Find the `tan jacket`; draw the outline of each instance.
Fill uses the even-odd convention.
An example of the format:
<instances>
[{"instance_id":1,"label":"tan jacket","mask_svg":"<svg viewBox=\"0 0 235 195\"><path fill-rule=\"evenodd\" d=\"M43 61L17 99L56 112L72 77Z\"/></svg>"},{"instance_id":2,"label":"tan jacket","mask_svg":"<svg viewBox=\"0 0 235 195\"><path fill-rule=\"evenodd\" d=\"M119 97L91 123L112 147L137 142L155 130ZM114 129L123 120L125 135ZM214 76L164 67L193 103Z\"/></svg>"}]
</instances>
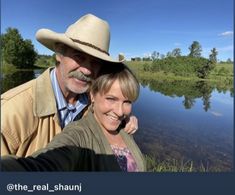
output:
<instances>
[{"instance_id":1,"label":"tan jacket","mask_svg":"<svg viewBox=\"0 0 235 195\"><path fill-rule=\"evenodd\" d=\"M37 150L44 147L51 141L54 136L62 131L59 123L59 119L57 115L57 110L56 103L50 78L50 70L53 68L49 68L41 75L37 78L10 90L1 95L1 155L14 154L18 156L26 156L30 155Z\"/></svg>"}]
</instances>

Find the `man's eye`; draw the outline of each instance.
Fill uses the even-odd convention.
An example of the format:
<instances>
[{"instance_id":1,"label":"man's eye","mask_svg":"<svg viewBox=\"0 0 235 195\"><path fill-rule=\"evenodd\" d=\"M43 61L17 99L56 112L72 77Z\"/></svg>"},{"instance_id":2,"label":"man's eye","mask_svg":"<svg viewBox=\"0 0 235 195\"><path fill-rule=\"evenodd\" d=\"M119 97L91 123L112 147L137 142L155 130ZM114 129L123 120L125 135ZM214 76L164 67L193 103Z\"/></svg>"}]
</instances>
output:
<instances>
[{"instance_id":1,"label":"man's eye","mask_svg":"<svg viewBox=\"0 0 235 195\"><path fill-rule=\"evenodd\" d=\"M92 61L91 64L93 66L101 66L103 64L101 62L97 61Z\"/></svg>"},{"instance_id":2,"label":"man's eye","mask_svg":"<svg viewBox=\"0 0 235 195\"><path fill-rule=\"evenodd\" d=\"M75 55L75 58L78 59L82 59L82 56L78 54L79 55Z\"/></svg>"},{"instance_id":3,"label":"man's eye","mask_svg":"<svg viewBox=\"0 0 235 195\"><path fill-rule=\"evenodd\" d=\"M80 54L76 54L75 56L74 54L74 58L79 61L81 61L85 60L85 57Z\"/></svg>"}]
</instances>

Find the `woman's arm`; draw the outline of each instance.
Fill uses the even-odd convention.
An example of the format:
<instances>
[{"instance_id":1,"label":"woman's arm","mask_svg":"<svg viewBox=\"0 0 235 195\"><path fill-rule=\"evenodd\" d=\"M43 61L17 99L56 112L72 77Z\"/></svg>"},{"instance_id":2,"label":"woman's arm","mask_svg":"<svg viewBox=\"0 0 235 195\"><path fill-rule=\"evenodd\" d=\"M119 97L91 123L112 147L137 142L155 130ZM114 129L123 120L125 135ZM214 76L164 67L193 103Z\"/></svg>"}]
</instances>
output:
<instances>
[{"instance_id":1,"label":"woman's arm","mask_svg":"<svg viewBox=\"0 0 235 195\"><path fill-rule=\"evenodd\" d=\"M55 136L50 143L46 147L35 152L32 156L24 158L18 158L15 156L10 155L8 156L3 156L1 163L2 171L84 171L84 164L90 156L94 155L94 151L91 150L86 147L86 142L87 136L85 132L78 129L69 129L67 128L61 133Z\"/></svg>"},{"instance_id":2,"label":"woman's arm","mask_svg":"<svg viewBox=\"0 0 235 195\"><path fill-rule=\"evenodd\" d=\"M25 158L20 157L20 158L11 155L7 156L3 156L1 160L1 170L4 171L88 171L87 162L88 158L94 155L94 151L88 149L71 146L63 146L65 147L56 148L52 150L48 150L47 152L39 154L38 156L34 157L30 156Z\"/></svg>"}]
</instances>

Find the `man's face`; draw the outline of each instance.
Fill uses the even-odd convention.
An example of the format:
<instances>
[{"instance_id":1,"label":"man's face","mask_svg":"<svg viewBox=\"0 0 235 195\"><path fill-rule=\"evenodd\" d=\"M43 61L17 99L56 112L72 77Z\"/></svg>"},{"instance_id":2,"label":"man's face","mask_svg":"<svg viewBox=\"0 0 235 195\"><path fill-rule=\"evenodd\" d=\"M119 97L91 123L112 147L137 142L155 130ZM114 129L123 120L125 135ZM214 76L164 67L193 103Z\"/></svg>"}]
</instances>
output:
<instances>
[{"instance_id":1,"label":"man's face","mask_svg":"<svg viewBox=\"0 0 235 195\"><path fill-rule=\"evenodd\" d=\"M65 97L68 96L73 93L74 94L80 94L86 92L89 88L91 84L91 80L97 77L99 71L101 67L101 61L91 56L73 49L71 48L67 48L64 55L56 55L56 58L59 63L59 64L56 68L56 73L59 84L62 91Z\"/></svg>"}]
</instances>

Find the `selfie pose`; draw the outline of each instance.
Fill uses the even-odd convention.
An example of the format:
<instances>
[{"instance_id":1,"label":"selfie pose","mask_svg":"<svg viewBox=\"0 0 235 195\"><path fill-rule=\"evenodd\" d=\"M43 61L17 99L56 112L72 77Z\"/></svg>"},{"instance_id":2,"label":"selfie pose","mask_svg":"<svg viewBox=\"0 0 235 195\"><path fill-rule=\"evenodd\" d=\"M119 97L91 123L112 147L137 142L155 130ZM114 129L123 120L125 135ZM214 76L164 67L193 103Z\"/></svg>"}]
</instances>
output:
<instances>
[{"instance_id":1,"label":"selfie pose","mask_svg":"<svg viewBox=\"0 0 235 195\"><path fill-rule=\"evenodd\" d=\"M87 92L93 80L99 76L100 69L107 63L111 66L115 66L121 63L125 59L121 57L117 60L113 59L109 54L110 34L109 26L107 22L91 14L87 14L68 27L65 33L59 33L46 29L40 29L36 34L36 39L43 45L56 53L56 66L49 68L37 78L10 90L1 95L1 155L5 155L12 154L21 157L25 157L46 146L56 134L60 133L70 122L79 120L83 117L90 103ZM134 133L138 127L137 117L131 116L125 119L127 122L124 130L129 133Z\"/></svg>"},{"instance_id":2,"label":"selfie pose","mask_svg":"<svg viewBox=\"0 0 235 195\"><path fill-rule=\"evenodd\" d=\"M132 104L138 97L139 93L139 84L133 73L122 63L114 67L107 66L104 71L93 83L90 90L91 105L86 116L79 121L68 124L62 132L54 137L47 147L35 153L31 156L26 158L19 158L11 156L4 156L2 159L2 171L123 171L132 172L145 171L146 169L144 157L135 142L132 136L126 133L123 129L123 120L131 114Z\"/></svg>"}]
</instances>

